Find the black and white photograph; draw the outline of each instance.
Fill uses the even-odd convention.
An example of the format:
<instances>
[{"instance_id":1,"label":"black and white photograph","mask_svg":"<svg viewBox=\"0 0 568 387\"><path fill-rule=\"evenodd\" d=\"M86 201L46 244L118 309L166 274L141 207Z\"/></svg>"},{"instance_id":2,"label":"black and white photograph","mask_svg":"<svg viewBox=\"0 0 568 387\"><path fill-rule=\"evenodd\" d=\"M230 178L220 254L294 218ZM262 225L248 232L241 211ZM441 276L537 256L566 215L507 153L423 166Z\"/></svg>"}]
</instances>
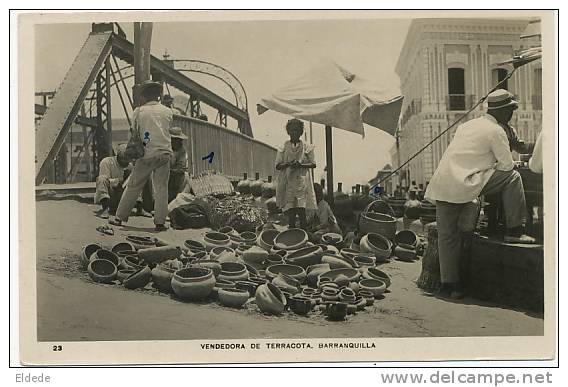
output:
<instances>
[{"instance_id":1,"label":"black and white photograph","mask_svg":"<svg viewBox=\"0 0 568 387\"><path fill-rule=\"evenodd\" d=\"M137 356L149 356L153 362L213 362L286 361L463 359L469 357L524 359L553 357L556 307L556 122L553 11L369 12L283 11L266 14L243 11L231 17L221 11L199 14L173 11L141 14L31 14L27 24L31 59L19 65L28 69L27 87L19 92L30 114L20 119L20 149L27 147L28 189L19 206L31 216L23 223L25 244L20 282L23 294L21 337L29 345L23 358L43 364L113 361L115 354L90 352L90 345L131 345L132 357L122 354L122 362L145 363ZM177 343L193 352L163 355L135 347L140 342ZM75 345L82 350L76 359L56 349ZM437 340L447 338L467 341L467 347ZM439 351L424 355L435 342Z\"/></svg>"}]
</instances>

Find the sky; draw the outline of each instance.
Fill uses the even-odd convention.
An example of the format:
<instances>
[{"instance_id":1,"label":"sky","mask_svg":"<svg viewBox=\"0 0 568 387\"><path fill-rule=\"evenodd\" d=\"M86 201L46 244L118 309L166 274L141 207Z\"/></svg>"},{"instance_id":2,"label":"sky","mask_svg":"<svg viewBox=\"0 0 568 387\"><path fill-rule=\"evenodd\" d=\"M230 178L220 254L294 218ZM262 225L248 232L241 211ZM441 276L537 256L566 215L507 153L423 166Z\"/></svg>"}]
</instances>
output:
<instances>
[{"instance_id":1,"label":"sky","mask_svg":"<svg viewBox=\"0 0 568 387\"><path fill-rule=\"evenodd\" d=\"M289 117L280 113L269 111L259 116L256 111L256 104L264 97L308 71L311 66L323 60L331 60L360 76L388 88L399 89L399 80L394 69L410 24L411 19L363 19L359 20L329 20L154 23L151 50L153 55L161 57L166 49L173 59L192 59L208 61L226 68L238 77L246 90L251 123L255 138L274 146L280 146L288 138L284 128ZM395 142L393 137L375 128L366 126L366 137L340 130L334 130L333 141L335 183L342 182L345 191L355 184L365 182L372 178L389 161L389 150ZM35 77L36 91L56 90L91 30L91 24L78 24L46 24L36 26L35 51L36 56ZM323 125L313 123L313 138L316 149L316 180L320 176L325 165L325 137ZM191 78L234 103L232 92L221 82L211 77L190 73ZM113 93L113 118L124 117L117 93ZM132 23L120 23L129 40L133 41ZM205 111L212 122L216 113ZM173 95L177 92L170 88Z\"/></svg>"}]
</instances>

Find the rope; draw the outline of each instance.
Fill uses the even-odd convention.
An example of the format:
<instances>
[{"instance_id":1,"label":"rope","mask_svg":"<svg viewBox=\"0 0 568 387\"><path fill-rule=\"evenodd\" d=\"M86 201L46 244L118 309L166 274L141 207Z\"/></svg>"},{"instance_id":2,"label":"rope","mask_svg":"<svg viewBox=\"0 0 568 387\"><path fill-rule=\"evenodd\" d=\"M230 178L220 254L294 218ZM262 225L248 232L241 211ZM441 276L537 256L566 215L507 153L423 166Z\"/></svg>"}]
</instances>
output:
<instances>
[{"instance_id":1,"label":"rope","mask_svg":"<svg viewBox=\"0 0 568 387\"><path fill-rule=\"evenodd\" d=\"M396 169L380 180L376 184L376 186L380 186L380 184L388 179L395 174L425 150L437 140L454 127L458 123L471 113L474 110L487 99L488 95L490 94L499 88L499 86L512 77L517 68L514 68L507 76L497 83L487 94L477 101L477 103L466 112L457 119L448 127L438 135L425 145L406 161Z\"/></svg>"}]
</instances>

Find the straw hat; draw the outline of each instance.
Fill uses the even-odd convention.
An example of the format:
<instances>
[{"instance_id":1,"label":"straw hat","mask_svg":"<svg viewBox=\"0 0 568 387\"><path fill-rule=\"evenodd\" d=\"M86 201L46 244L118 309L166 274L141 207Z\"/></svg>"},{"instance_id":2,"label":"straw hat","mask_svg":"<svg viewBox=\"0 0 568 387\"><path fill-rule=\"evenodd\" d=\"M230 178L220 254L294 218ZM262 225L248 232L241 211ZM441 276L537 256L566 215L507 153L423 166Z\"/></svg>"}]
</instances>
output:
<instances>
[{"instance_id":1,"label":"straw hat","mask_svg":"<svg viewBox=\"0 0 568 387\"><path fill-rule=\"evenodd\" d=\"M511 106L514 110L518 108L518 102L514 99L514 95L508 91L503 89L498 89L489 94L487 98L487 110L494 110L503 108Z\"/></svg>"}]
</instances>

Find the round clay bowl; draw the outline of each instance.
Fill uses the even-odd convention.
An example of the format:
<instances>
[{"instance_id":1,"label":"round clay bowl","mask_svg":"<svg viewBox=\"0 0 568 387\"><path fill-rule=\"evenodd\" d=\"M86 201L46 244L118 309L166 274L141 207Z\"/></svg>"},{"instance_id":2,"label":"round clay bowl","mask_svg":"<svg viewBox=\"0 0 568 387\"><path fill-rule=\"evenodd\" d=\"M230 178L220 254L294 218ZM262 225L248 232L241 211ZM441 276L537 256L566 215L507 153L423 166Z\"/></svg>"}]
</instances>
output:
<instances>
[{"instance_id":1,"label":"round clay bowl","mask_svg":"<svg viewBox=\"0 0 568 387\"><path fill-rule=\"evenodd\" d=\"M331 269L350 268L358 267L357 263L351 257L347 256L335 255L328 253L324 253L321 258L321 262L329 264Z\"/></svg>"},{"instance_id":2,"label":"round clay bowl","mask_svg":"<svg viewBox=\"0 0 568 387\"><path fill-rule=\"evenodd\" d=\"M205 298L211 294L216 283L212 270L204 267L189 267L175 272L172 278L171 284L174 292L178 297L184 300L200 300Z\"/></svg>"},{"instance_id":3,"label":"round clay bowl","mask_svg":"<svg viewBox=\"0 0 568 387\"><path fill-rule=\"evenodd\" d=\"M257 239L257 235L254 232L246 231L239 234L240 238L244 241L243 242L250 245L255 243Z\"/></svg>"},{"instance_id":4,"label":"round clay bowl","mask_svg":"<svg viewBox=\"0 0 568 387\"><path fill-rule=\"evenodd\" d=\"M133 249L134 250L125 250L119 251L115 253L118 257L123 259L127 256L137 256L137 251Z\"/></svg>"},{"instance_id":5,"label":"round clay bowl","mask_svg":"<svg viewBox=\"0 0 568 387\"><path fill-rule=\"evenodd\" d=\"M274 244L274 240L279 233L277 230L273 229L268 229L260 232L259 237L258 235L257 243L259 246L267 251L270 251Z\"/></svg>"},{"instance_id":6,"label":"round clay bowl","mask_svg":"<svg viewBox=\"0 0 568 387\"><path fill-rule=\"evenodd\" d=\"M320 275L320 279L322 277L328 278L335 283L338 277L343 276L347 277L348 282L358 281L360 274L357 269L349 268L341 268L339 269L333 269L327 272Z\"/></svg>"},{"instance_id":7,"label":"round clay bowl","mask_svg":"<svg viewBox=\"0 0 568 387\"><path fill-rule=\"evenodd\" d=\"M251 281L237 281L235 284L235 288L238 289L247 291L251 297L254 296L259 285L259 284L256 283Z\"/></svg>"},{"instance_id":8,"label":"round clay bowl","mask_svg":"<svg viewBox=\"0 0 568 387\"><path fill-rule=\"evenodd\" d=\"M130 251L135 250L134 246L129 242L120 242L116 244L111 248L111 251L116 254L119 252L124 251Z\"/></svg>"},{"instance_id":9,"label":"round clay bowl","mask_svg":"<svg viewBox=\"0 0 568 387\"><path fill-rule=\"evenodd\" d=\"M377 298L382 295L385 291L386 289L386 285L383 281L376 279L364 279L359 282L360 288L362 290L367 290L373 293L374 297Z\"/></svg>"},{"instance_id":10,"label":"round clay bowl","mask_svg":"<svg viewBox=\"0 0 568 387\"><path fill-rule=\"evenodd\" d=\"M264 262L265 266L268 266L278 264L282 264L285 262L284 261L282 256L278 254L271 254L266 257Z\"/></svg>"},{"instance_id":11,"label":"round clay bowl","mask_svg":"<svg viewBox=\"0 0 568 387\"><path fill-rule=\"evenodd\" d=\"M367 268L363 275L364 278L373 279L378 279L384 282L387 287L388 288L389 288L391 284L391 280L389 275L376 267L371 267L373 268Z\"/></svg>"},{"instance_id":12,"label":"round clay bowl","mask_svg":"<svg viewBox=\"0 0 568 387\"><path fill-rule=\"evenodd\" d=\"M124 287L130 289L134 289L141 288L145 286L149 283L152 277L151 269L147 266L143 268L136 271L124 280L123 283Z\"/></svg>"},{"instance_id":13,"label":"round clay bowl","mask_svg":"<svg viewBox=\"0 0 568 387\"><path fill-rule=\"evenodd\" d=\"M283 313L286 303L286 299L284 295L280 289L276 286L272 284L268 283L258 287L255 296L256 303L259 308L261 312L268 314L273 314L277 315Z\"/></svg>"},{"instance_id":14,"label":"round clay bowl","mask_svg":"<svg viewBox=\"0 0 568 387\"><path fill-rule=\"evenodd\" d=\"M155 241L153 238L146 236L127 236L126 239L129 242L133 245L135 250L151 247L155 246Z\"/></svg>"},{"instance_id":15,"label":"round clay bowl","mask_svg":"<svg viewBox=\"0 0 568 387\"><path fill-rule=\"evenodd\" d=\"M244 264L236 262L225 262L221 264L221 272L217 278L233 281L248 280L249 274Z\"/></svg>"},{"instance_id":16,"label":"round clay bowl","mask_svg":"<svg viewBox=\"0 0 568 387\"><path fill-rule=\"evenodd\" d=\"M376 263L376 259L377 258L366 255L358 255L353 258L353 259L358 265L359 267L368 266L374 267Z\"/></svg>"},{"instance_id":17,"label":"round clay bowl","mask_svg":"<svg viewBox=\"0 0 568 387\"><path fill-rule=\"evenodd\" d=\"M118 256L114 253L108 250L104 249L99 249L92 255L91 255L90 259L91 261L97 259L104 259L112 262L115 266L119 266L119 260Z\"/></svg>"},{"instance_id":18,"label":"round clay bowl","mask_svg":"<svg viewBox=\"0 0 568 387\"><path fill-rule=\"evenodd\" d=\"M211 251L215 247L221 246L225 246L230 247L231 245L231 241L230 237L226 234L221 233L217 232L207 232L204 237L204 244L207 251Z\"/></svg>"},{"instance_id":19,"label":"round clay bowl","mask_svg":"<svg viewBox=\"0 0 568 387\"><path fill-rule=\"evenodd\" d=\"M218 232L229 235L238 235L238 234L234 228L230 226L226 226L219 229Z\"/></svg>"},{"instance_id":20,"label":"round clay bowl","mask_svg":"<svg viewBox=\"0 0 568 387\"><path fill-rule=\"evenodd\" d=\"M90 257L97 251L103 248L102 247L102 246L98 244L94 243L84 246L82 249L81 263L84 269L85 268L86 269L90 261Z\"/></svg>"},{"instance_id":21,"label":"round clay bowl","mask_svg":"<svg viewBox=\"0 0 568 387\"><path fill-rule=\"evenodd\" d=\"M315 265L321 263L322 255L323 251L319 245L314 245L316 246L305 247L287 255L285 260L291 264L297 265L307 269L308 266Z\"/></svg>"},{"instance_id":22,"label":"round clay bowl","mask_svg":"<svg viewBox=\"0 0 568 387\"><path fill-rule=\"evenodd\" d=\"M418 242L418 238L416 234L412 231L410 230L400 230L395 236L395 243L398 244L403 244L415 247L416 246Z\"/></svg>"},{"instance_id":23,"label":"round clay bowl","mask_svg":"<svg viewBox=\"0 0 568 387\"><path fill-rule=\"evenodd\" d=\"M220 255L224 252L229 252L234 253L234 250L231 248L227 246L218 246L220 247L215 247L211 249L210 254L211 260L217 260L219 256Z\"/></svg>"},{"instance_id":24,"label":"round clay bowl","mask_svg":"<svg viewBox=\"0 0 568 387\"><path fill-rule=\"evenodd\" d=\"M120 283L123 283L125 279L136 271L135 269L121 269L117 271L117 281L118 279Z\"/></svg>"},{"instance_id":25,"label":"round clay bowl","mask_svg":"<svg viewBox=\"0 0 568 387\"><path fill-rule=\"evenodd\" d=\"M198 251L204 251L207 249L206 248L205 244L197 240L193 240L189 239L184 242L184 246L194 253Z\"/></svg>"},{"instance_id":26,"label":"round clay bowl","mask_svg":"<svg viewBox=\"0 0 568 387\"><path fill-rule=\"evenodd\" d=\"M355 256L360 254L360 251L350 248L345 248L340 250L340 255L346 258L354 258Z\"/></svg>"},{"instance_id":27,"label":"round clay bowl","mask_svg":"<svg viewBox=\"0 0 568 387\"><path fill-rule=\"evenodd\" d=\"M307 233L304 230L296 228L292 228L279 233L274 240L274 247L279 249L286 250L296 250L301 248L307 243L308 239Z\"/></svg>"},{"instance_id":28,"label":"round clay bowl","mask_svg":"<svg viewBox=\"0 0 568 387\"><path fill-rule=\"evenodd\" d=\"M361 251L366 252L375 253L376 257L382 259L386 259L390 257L392 250L392 244L388 239L383 236L379 234L370 233L361 238Z\"/></svg>"},{"instance_id":29,"label":"round clay bowl","mask_svg":"<svg viewBox=\"0 0 568 387\"><path fill-rule=\"evenodd\" d=\"M266 275L268 279L273 279L279 274L284 274L289 276L293 278L301 284L305 282L306 276L306 271L301 267L296 265L286 264L278 264L272 265L267 267L266 271Z\"/></svg>"},{"instance_id":30,"label":"round clay bowl","mask_svg":"<svg viewBox=\"0 0 568 387\"><path fill-rule=\"evenodd\" d=\"M399 260L407 262L411 262L415 260L416 256L416 251L414 248L408 249L409 248L405 248L401 245L397 245L394 250L394 254Z\"/></svg>"},{"instance_id":31,"label":"round clay bowl","mask_svg":"<svg viewBox=\"0 0 568 387\"><path fill-rule=\"evenodd\" d=\"M90 277L94 281L102 283L108 283L112 282L116 278L117 272L117 266L112 262L108 260L102 259L93 259L89 264L87 269Z\"/></svg>"},{"instance_id":32,"label":"round clay bowl","mask_svg":"<svg viewBox=\"0 0 568 387\"><path fill-rule=\"evenodd\" d=\"M356 295L354 291L348 288L345 288L341 290L339 296L340 300L346 302L351 302L355 300L356 299Z\"/></svg>"},{"instance_id":33,"label":"round clay bowl","mask_svg":"<svg viewBox=\"0 0 568 387\"><path fill-rule=\"evenodd\" d=\"M146 266L144 262L140 260L137 256L126 256L123 261L122 263L124 269L133 269L137 270L141 269Z\"/></svg>"},{"instance_id":34,"label":"round clay bowl","mask_svg":"<svg viewBox=\"0 0 568 387\"><path fill-rule=\"evenodd\" d=\"M322 241L327 244L332 245L336 245L340 244L343 240L343 238L340 234L334 233L327 233L322 235Z\"/></svg>"},{"instance_id":35,"label":"round clay bowl","mask_svg":"<svg viewBox=\"0 0 568 387\"><path fill-rule=\"evenodd\" d=\"M237 289L233 288L229 288L225 289L221 288L218 291L219 302L224 306L235 308L241 308L248 300L250 296L249 292L246 290Z\"/></svg>"},{"instance_id":36,"label":"round clay bowl","mask_svg":"<svg viewBox=\"0 0 568 387\"><path fill-rule=\"evenodd\" d=\"M318 277L321 274L327 272L331 270L331 268L329 264L323 263L322 264L318 264L310 266L307 269L306 276L307 274L306 280L307 284L312 287L317 287Z\"/></svg>"}]
</instances>

